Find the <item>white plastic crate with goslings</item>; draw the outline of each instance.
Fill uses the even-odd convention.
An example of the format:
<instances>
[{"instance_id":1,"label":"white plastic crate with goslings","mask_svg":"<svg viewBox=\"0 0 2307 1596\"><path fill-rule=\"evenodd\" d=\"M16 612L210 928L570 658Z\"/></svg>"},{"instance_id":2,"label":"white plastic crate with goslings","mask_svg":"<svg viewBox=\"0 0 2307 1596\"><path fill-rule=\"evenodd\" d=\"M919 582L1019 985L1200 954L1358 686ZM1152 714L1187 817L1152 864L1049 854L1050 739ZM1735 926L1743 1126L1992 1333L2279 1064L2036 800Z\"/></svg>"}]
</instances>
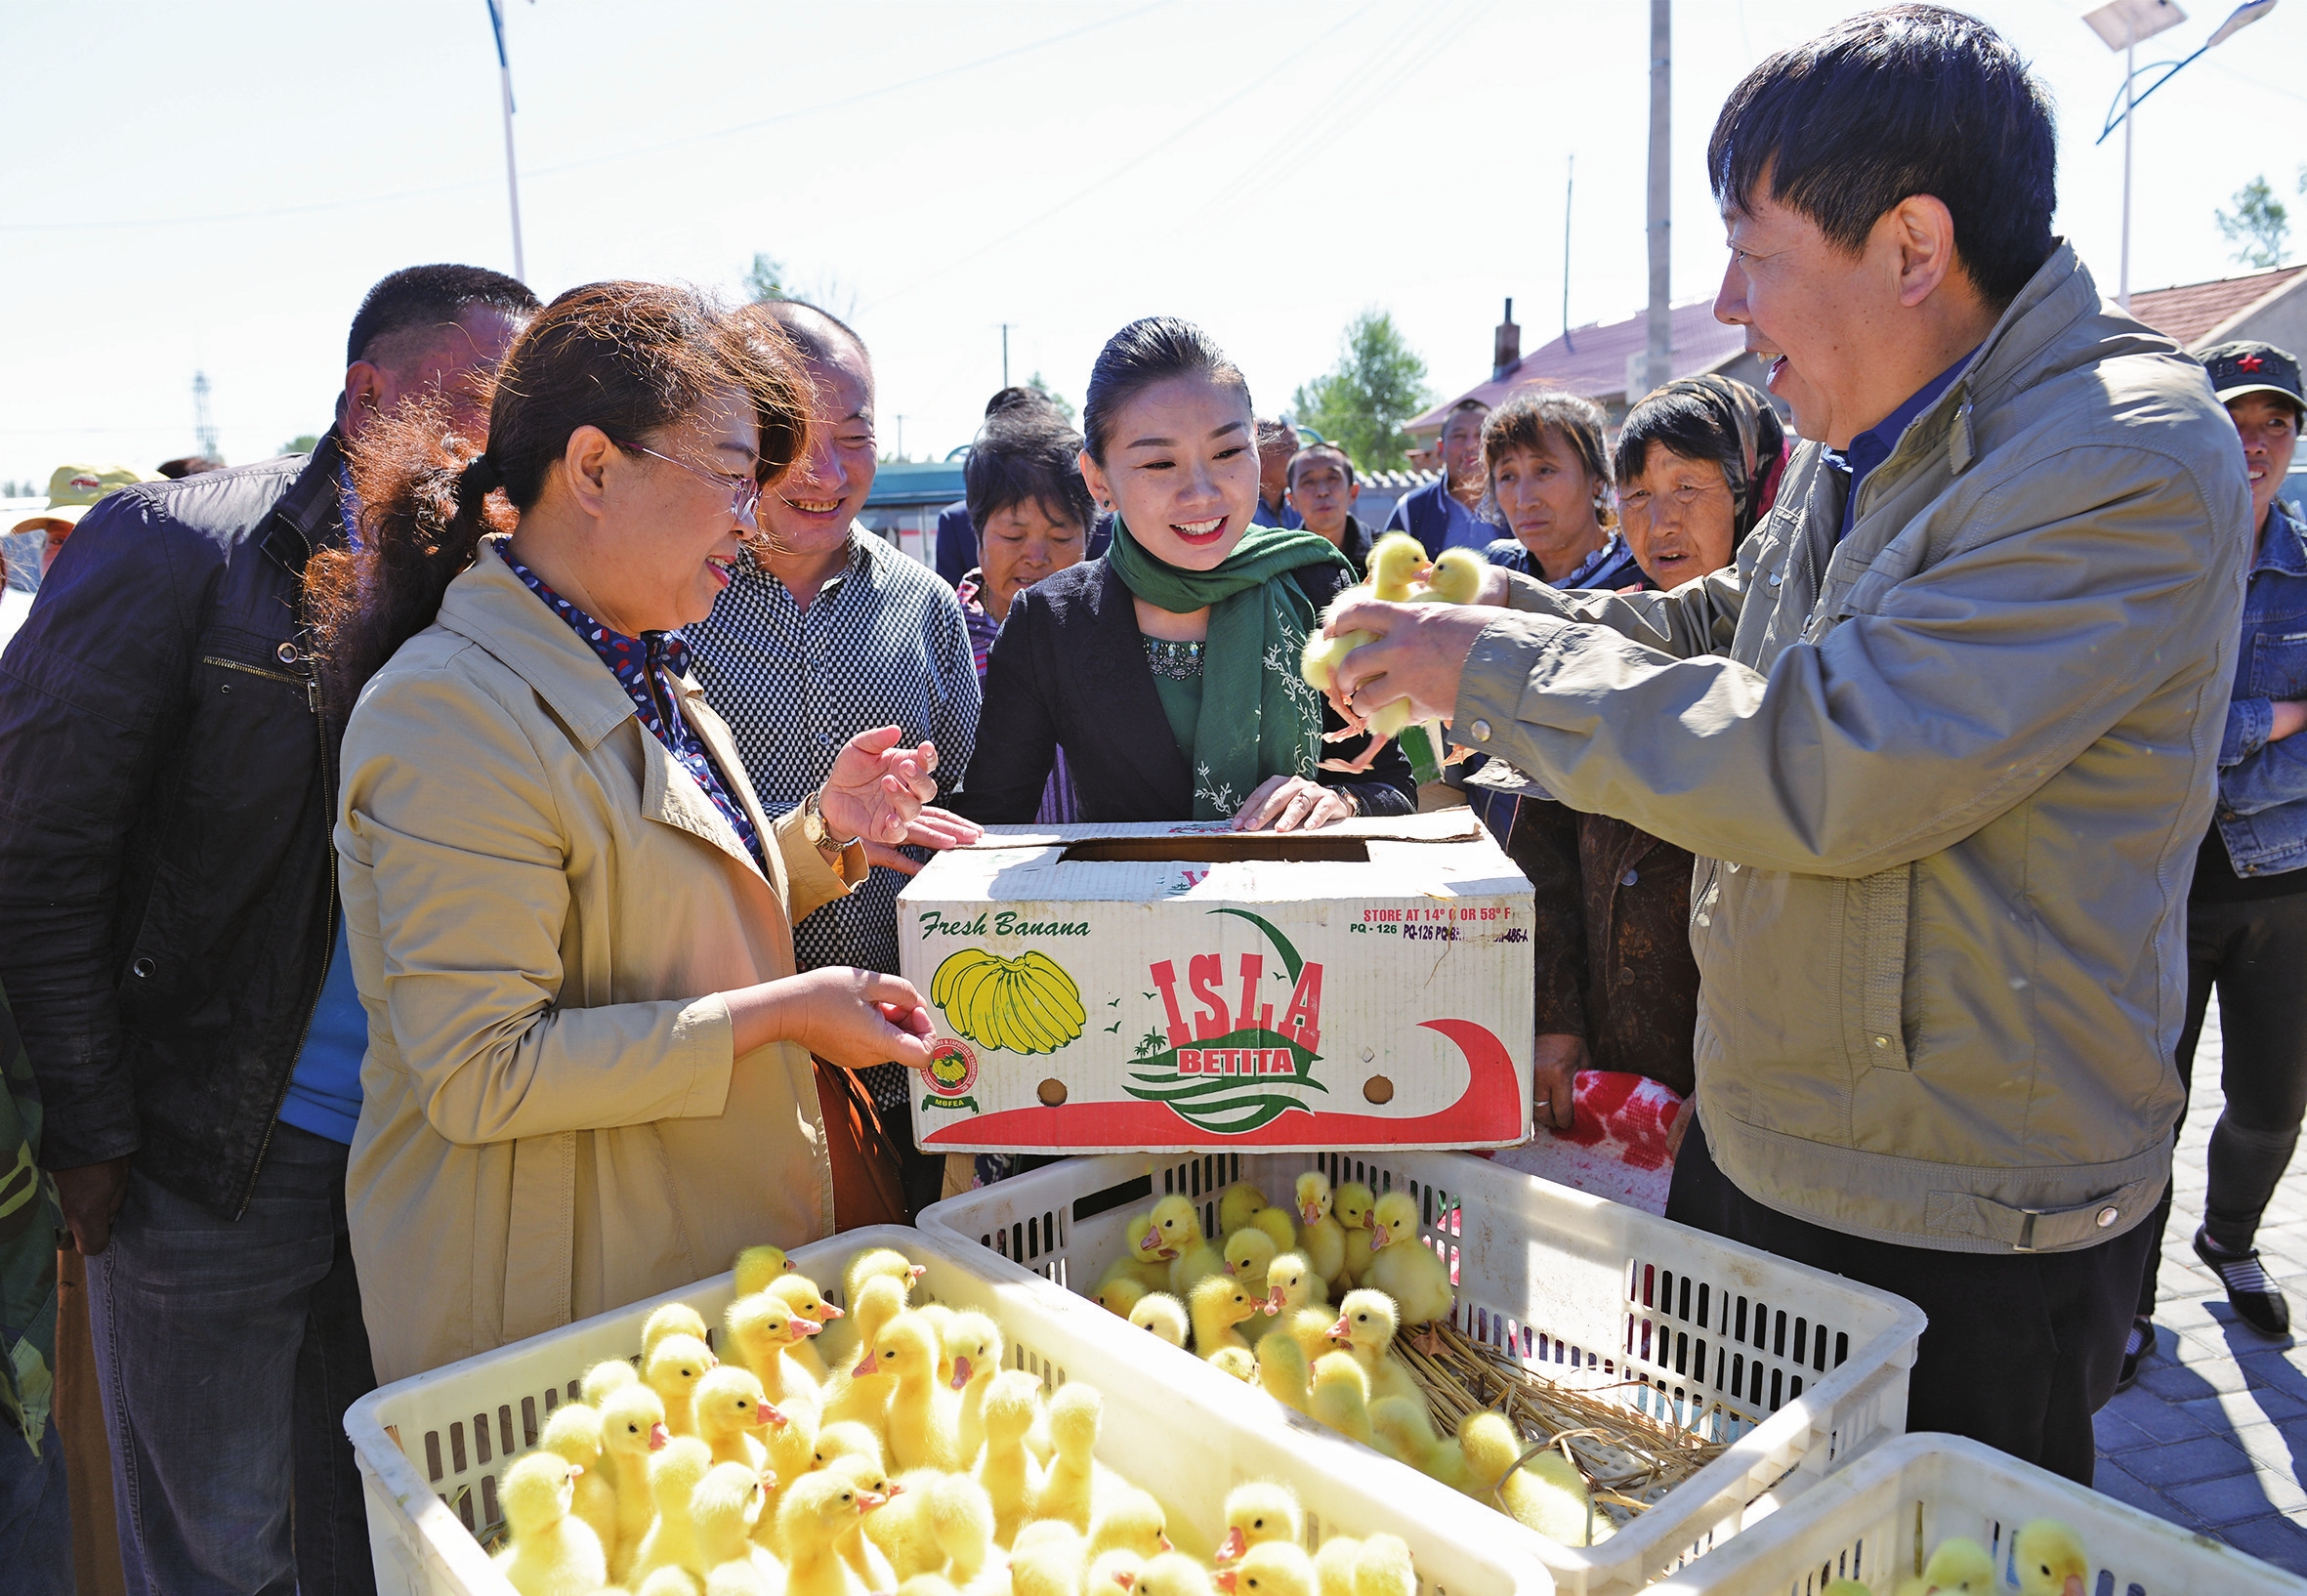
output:
<instances>
[{"instance_id":1,"label":"white plastic crate with goslings","mask_svg":"<svg viewBox=\"0 0 2307 1596\"><path fill-rule=\"evenodd\" d=\"M838 1302L846 1262L869 1245L895 1246L926 1269L915 1297L988 1313L1005 1331L1005 1366L1034 1372L1051 1390L1070 1379L1086 1380L1104 1397L1097 1458L1160 1498L1179 1548L1207 1557L1222 1537L1224 1495L1250 1479L1282 1479L1294 1489L1307 1512L1309 1550L1328 1532L1399 1533L1410 1546L1422 1596L1552 1596L1547 1572L1482 1542L1462 1542L1372 1479L1315 1471L1286 1436L1238 1418L1235 1407L1192 1400L1141 1367L1134 1345L1101 1333L1110 1316L1084 1300L1056 1298L1037 1282L1019 1284L999 1261L913 1229L878 1226L793 1250L792 1261ZM355 1403L345 1421L363 1477L373 1556L382 1596L513 1596L474 1535L495 1525L501 1472L535 1444L546 1414L575 1394L582 1372L605 1359L634 1356L647 1316L667 1301L686 1301L717 1327L732 1294L732 1278L726 1274L378 1390Z\"/></svg>"},{"instance_id":2,"label":"white plastic crate with goslings","mask_svg":"<svg viewBox=\"0 0 2307 1596\"><path fill-rule=\"evenodd\" d=\"M1681 1571L1651 1596L1816 1596L1838 1577L1858 1580L1879 1596L1890 1596L1947 1536L1968 1536L1990 1552L2002 1589L2018 1589L2011 1540L2029 1520L2056 1518L2076 1531L2091 1569L2083 1583L2084 1596L2307 1596L2307 1580L1976 1442L1941 1433L1916 1433L1889 1441L1741 1535Z\"/></svg>"},{"instance_id":3,"label":"white plastic crate with goslings","mask_svg":"<svg viewBox=\"0 0 2307 1596\"><path fill-rule=\"evenodd\" d=\"M1447 1490L1431 1506L1462 1539L1511 1549L1545 1564L1564 1592L1595 1596L1646 1586L1904 1426L1909 1369L1925 1316L1905 1299L1466 1155L1390 1151L1375 1153L1173 1155L1124 1155L1070 1159L943 1201L922 1214L922 1227L989 1248L1048 1283L1086 1293L1126 1246L1126 1220L1174 1192L1197 1202L1205 1229L1214 1228L1218 1193L1242 1178L1285 1204L1297 1173L1319 1166L1333 1181L1410 1191L1421 1202L1421 1238L1453 1263L1459 1287L1455 1323L1472 1337L1514 1350L1530 1367L1729 1445L1722 1454L1600 1546L1568 1548ZM1305 1444L1407 1494L1433 1483L1406 1467L1385 1460L1109 1315L1107 1332L1137 1348L1150 1373L1212 1403L1231 1390L1234 1408L1288 1428Z\"/></svg>"}]
</instances>

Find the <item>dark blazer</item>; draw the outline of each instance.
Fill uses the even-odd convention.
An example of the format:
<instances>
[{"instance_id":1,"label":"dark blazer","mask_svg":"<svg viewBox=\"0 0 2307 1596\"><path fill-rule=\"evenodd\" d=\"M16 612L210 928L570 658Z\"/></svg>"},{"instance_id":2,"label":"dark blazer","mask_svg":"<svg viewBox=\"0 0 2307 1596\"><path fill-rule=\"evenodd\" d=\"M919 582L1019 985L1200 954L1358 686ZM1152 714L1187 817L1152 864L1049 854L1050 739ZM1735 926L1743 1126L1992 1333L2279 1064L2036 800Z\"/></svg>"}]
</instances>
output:
<instances>
[{"instance_id":1,"label":"dark blazer","mask_svg":"<svg viewBox=\"0 0 2307 1596\"><path fill-rule=\"evenodd\" d=\"M74 532L0 664L0 968L45 1105L43 1163L64 1169L131 1154L140 1173L222 1217L236 1218L249 1200L336 939L333 763L342 727L323 715L304 629L303 571L313 549L341 540L338 436L332 431L313 454L119 490L91 510Z\"/></svg>"},{"instance_id":2,"label":"dark blazer","mask_svg":"<svg viewBox=\"0 0 2307 1596\"><path fill-rule=\"evenodd\" d=\"M1064 746L1085 820L1097 821L1176 821L1194 815L1192 775L1167 722L1145 652L1130 593L1103 557L1063 569L1016 595L989 657L978 741L963 788L951 801L958 811L984 823L1026 823L1033 820L1057 746ZM1363 778L1318 770L1321 782L1354 794L1364 815L1407 814L1415 809L1415 785L1406 758L1390 743ZM1335 567L1321 566L1291 573L1319 610L1347 583ZM1367 740L1360 737L1326 745L1326 757L1355 758ZM1334 732L1344 726L1325 705L1324 728Z\"/></svg>"}]
</instances>

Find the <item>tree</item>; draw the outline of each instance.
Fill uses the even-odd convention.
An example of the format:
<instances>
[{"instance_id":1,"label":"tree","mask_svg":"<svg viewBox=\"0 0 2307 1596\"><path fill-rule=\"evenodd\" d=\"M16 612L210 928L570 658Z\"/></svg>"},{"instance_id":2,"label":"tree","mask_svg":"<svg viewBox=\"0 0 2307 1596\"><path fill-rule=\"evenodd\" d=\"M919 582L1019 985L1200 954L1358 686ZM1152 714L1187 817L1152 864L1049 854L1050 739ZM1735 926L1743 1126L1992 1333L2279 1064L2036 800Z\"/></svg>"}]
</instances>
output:
<instances>
[{"instance_id":1,"label":"tree","mask_svg":"<svg viewBox=\"0 0 2307 1596\"><path fill-rule=\"evenodd\" d=\"M749 300L757 303L789 298L783 282L784 267L769 254L756 252L750 268L743 276L743 286Z\"/></svg>"},{"instance_id":2,"label":"tree","mask_svg":"<svg viewBox=\"0 0 2307 1596\"><path fill-rule=\"evenodd\" d=\"M2232 253L2233 260L2260 270L2281 266L2287 252L2288 216L2286 208L2277 197L2263 174L2250 181L2232 197L2237 210L2231 217L2223 208L2214 212L2217 226L2229 242L2238 246ZM2307 171L2302 174L2303 191L2307 191Z\"/></svg>"},{"instance_id":3,"label":"tree","mask_svg":"<svg viewBox=\"0 0 2307 1596\"><path fill-rule=\"evenodd\" d=\"M845 321L854 316L860 290L832 272L822 272L810 281L799 281L789 275L785 264L766 253L757 252L741 280L742 290L753 303L790 299L804 302Z\"/></svg>"},{"instance_id":4,"label":"tree","mask_svg":"<svg viewBox=\"0 0 2307 1596\"><path fill-rule=\"evenodd\" d=\"M1399 470L1415 441L1402 430L1402 423L1425 408L1432 399L1425 382L1427 365L1400 334L1388 313L1372 308L1356 316L1342 335L1339 362L1331 371L1297 389L1293 403L1298 417L1344 449L1357 464L1367 470Z\"/></svg>"},{"instance_id":5,"label":"tree","mask_svg":"<svg viewBox=\"0 0 2307 1596\"><path fill-rule=\"evenodd\" d=\"M319 441L319 435L307 434L298 436L281 445L279 452L283 454L309 454L315 449Z\"/></svg>"},{"instance_id":6,"label":"tree","mask_svg":"<svg viewBox=\"0 0 2307 1596\"><path fill-rule=\"evenodd\" d=\"M1027 386L1045 397L1070 425L1078 419L1074 405L1046 382L1040 372L1036 371L1028 379Z\"/></svg>"}]
</instances>

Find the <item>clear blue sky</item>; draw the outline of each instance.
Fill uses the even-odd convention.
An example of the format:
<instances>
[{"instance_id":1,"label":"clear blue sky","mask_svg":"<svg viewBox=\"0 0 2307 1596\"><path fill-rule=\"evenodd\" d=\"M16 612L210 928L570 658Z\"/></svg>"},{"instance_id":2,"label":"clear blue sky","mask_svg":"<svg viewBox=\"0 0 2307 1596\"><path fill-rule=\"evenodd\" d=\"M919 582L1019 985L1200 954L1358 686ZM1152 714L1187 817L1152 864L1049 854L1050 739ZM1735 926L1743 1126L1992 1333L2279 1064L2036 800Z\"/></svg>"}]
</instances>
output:
<instances>
[{"instance_id":1,"label":"clear blue sky","mask_svg":"<svg viewBox=\"0 0 2307 1596\"><path fill-rule=\"evenodd\" d=\"M883 441L918 457L965 442L1001 373L998 323L1010 321L1013 376L1037 371L1075 399L1101 341L1131 316L1165 310L1202 320L1241 362L1266 412L1333 360L1341 328L1363 307L1390 308L1445 390L1487 377L1491 326L1511 294L1531 345L1560 330L1565 159L1577 158L1569 307L1573 323L1620 316L1641 307L1648 5L1641 0L1418 0L763 4L750 0L509 0L528 274L541 295L607 274L680 278L733 291L756 249L853 312L879 363ZM497 75L483 0L186 0L61 5L4 0L10 101L0 169L0 478L40 479L66 459L152 464L192 447L191 374L207 371L226 455L245 462L327 422L349 317L363 288L393 267L443 258L510 268ZM2141 112L2133 287L2235 273L2211 213L2262 170L2307 223L2295 187L2307 137L2307 0L2293 0L2182 75ZM1701 150L1723 94L1752 63L1854 9L1819 0L1682 0L1675 34L1675 298L1710 293L1723 258ZM2068 3L1980 4L2051 83L2062 116L2061 227L2114 292L2120 139L2091 147L2120 68ZM2230 8L2213 3L2145 55L2191 50Z\"/></svg>"}]
</instances>

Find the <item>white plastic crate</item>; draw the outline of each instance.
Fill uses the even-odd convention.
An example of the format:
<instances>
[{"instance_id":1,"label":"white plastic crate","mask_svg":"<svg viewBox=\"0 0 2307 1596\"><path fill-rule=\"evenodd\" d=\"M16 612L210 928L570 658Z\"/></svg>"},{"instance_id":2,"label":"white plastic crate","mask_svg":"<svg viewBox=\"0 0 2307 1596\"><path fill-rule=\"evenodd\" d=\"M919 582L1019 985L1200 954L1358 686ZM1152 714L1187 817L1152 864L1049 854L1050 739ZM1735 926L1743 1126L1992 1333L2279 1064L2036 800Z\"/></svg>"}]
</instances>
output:
<instances>
[{"instance_id":1,"label":"white plastic crate","mask_svg":"<svg viewBox=\"0 0 2307 1596\"><path fill-rule=\"evenodd\" d=\"M1886 1596L1947 1536L1967 1535L1991 1552L2004 1587L2016 1588L2010 1541L2022 1525L2036 1517L2056 1518L2076 1530L2091 1562L2086 1596L2302 1596L2307 1582L2229 1547L1968 1439L1919 1432L1890 1441L1655 1589L1651 1596L1814 1596L1835 1578L1852 1578Z\"/></svg>"},{"instance_id":2,"label":"white plastic crate","mask_svg":"<svg viewBox=\"0 0 2307 1596\"><path fill-rule=\"evenodd\" d=\"M1909 1367L1925 1319L1918 1308L1890 1294L1463 1154L1390 1152L1312 1155L1113 1155L1067 1160L943 1201L921 1215L922 1228L990 1248L1044 1282L1084 1293L1124 1247L1126 1220L1172 1192L1195 1197L1213 1229L1217 1195L1235 1179L1248 1179L1282 1203L1297 1173L1318 1166L1335 1183L1359 1179L1379 1193L1400 1187L1419 1197L1422 1239L1451 1260L1458 1278L1457 1325L1473 1338L1515 1350L1530 1366L1731 1445L1721 1456L1598 1547L1567 1548L1447 1490L1428 1502L1426 1477L1358 1446L1108 1314L1103 1328L1166 1382L1213 1404L1231 1394L1234 1409L1287 1431L1331 1472L1352 1468L1420 1501L1459 1540L1510 1549L1544 1564L1571 1596L1607 1596L1650 1584L1878 1441L1904 1432Z\"/></svg>"},{"instance_id":3,"label":"white plastic crate","mask_svg":"<svg viewBox=\"0 0 2307 1596\"><path fill-rule=\"evenodd\" d=\"M879 1226L793 1250L794 1263L838 1302L842 1268L860 1249L894 1246L927 1268L919 1286L929 1300L987 1312L1005 1331L1005 1366L1034 1372L1052 1389L1074 1377L1090 1382L1104 1397L1098 1458L1162 1499L1179 1548L1207 1557L1223 1533L1223 1497L1243 1480L1276 1478L1291 1485L1307 1511L1309 1550L1331 1529L1362 1535L1388 1530L1407 1541L1420 1577L1419 1596L1552 1596L1548 1573L1490 1544L1462 1542L1381 1481L1314 1469L1288 1436L1239 1418L1237 1384L1220 1404L1188 1397L1142 1365L1137 1345L1100 1333L1111 1317L1085 1300L1055 1297L1037 1282L1018 1283L999 1260L911 1229ZM717 1326L732 1294L732 1277L724 1275L378 1390L354 1405L345 1420L363 1477L373 1556L382 1596L512 1596L473 1535L497 1519L497 1482L504 1468L534 1445L547 1412L574 1395L582 1372L601 1360L636 1355L646 1317L664 1302L687 1301Z\"/></svg>"}]
</instances>

